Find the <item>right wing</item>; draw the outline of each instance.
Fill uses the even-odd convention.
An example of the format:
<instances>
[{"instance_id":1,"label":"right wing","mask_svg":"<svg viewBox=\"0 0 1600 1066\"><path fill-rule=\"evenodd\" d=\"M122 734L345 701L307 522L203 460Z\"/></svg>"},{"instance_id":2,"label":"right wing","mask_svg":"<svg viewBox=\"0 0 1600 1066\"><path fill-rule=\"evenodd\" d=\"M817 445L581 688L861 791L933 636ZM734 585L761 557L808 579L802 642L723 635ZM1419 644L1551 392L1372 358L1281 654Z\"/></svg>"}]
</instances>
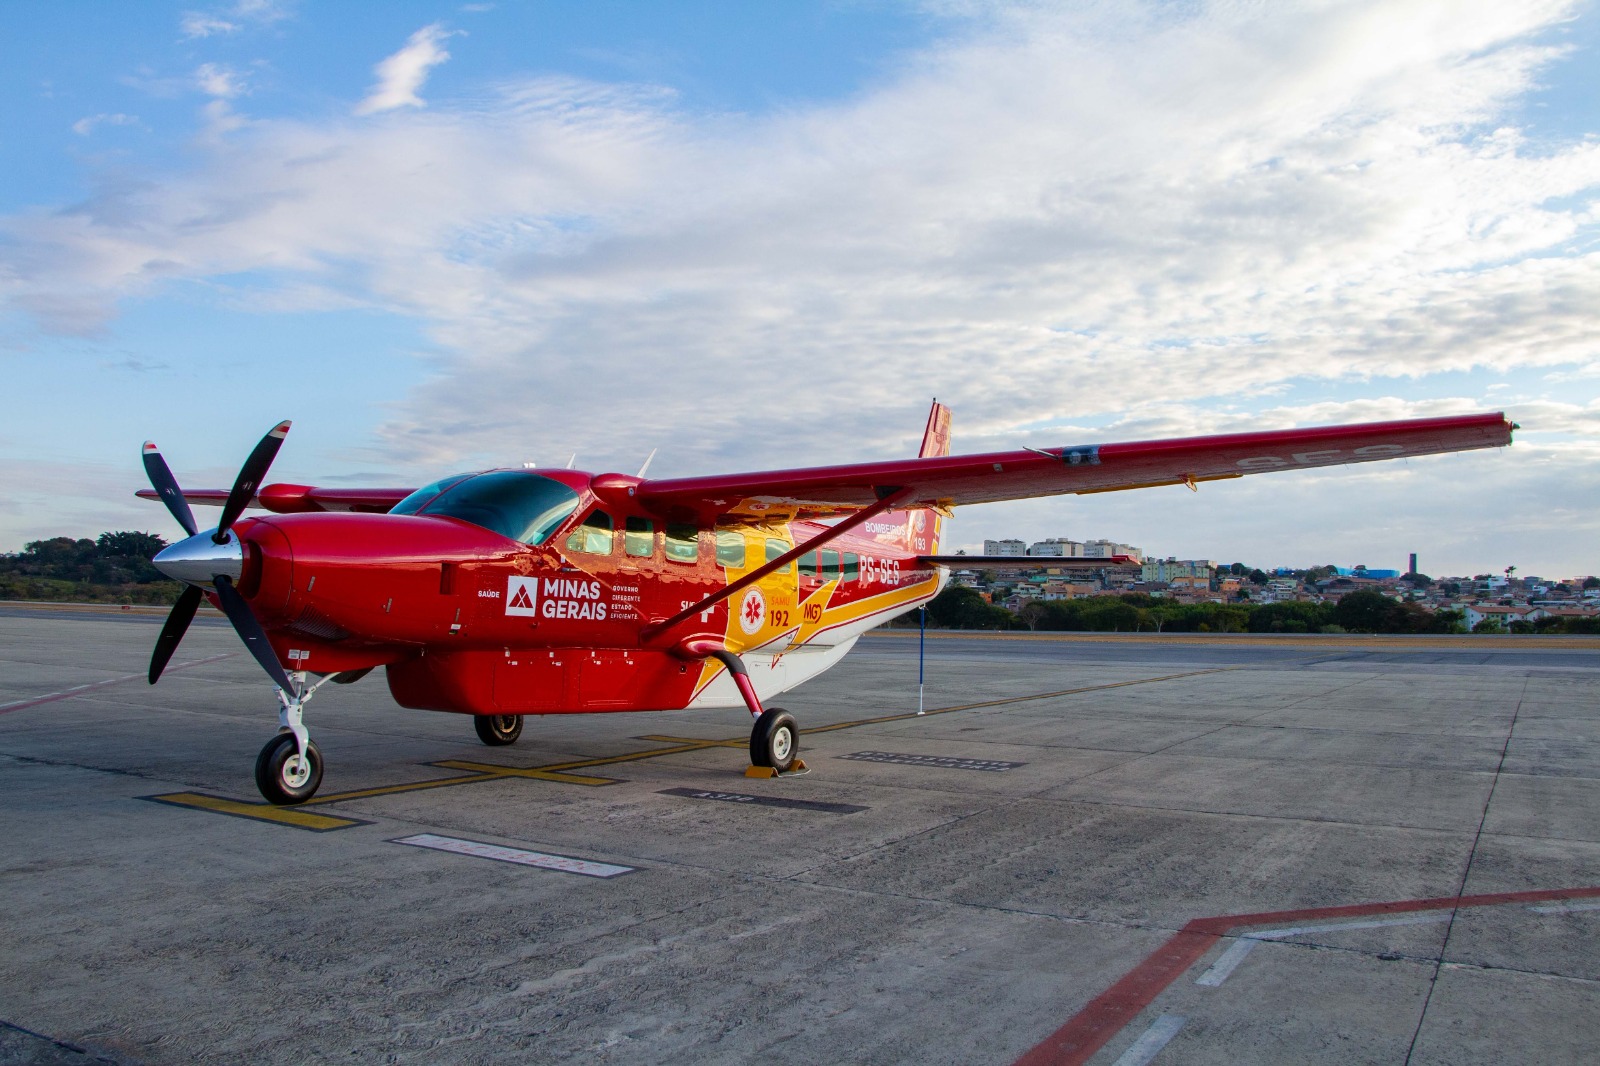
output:
<instances>
[{"instance_id":1,"label":"right wing","mask_svg":"<svg viewBox=\"0 0 1600 1066\"><path fill-rule=\"evenodd\" d=\"M408 488L328 488L278 483L262 486L247 506L260 508L279 513L342 511L386 513L415 490ZM182 495L191 505L222 506L230 493L224 489L184 489ZM154 489L140 489L135 494L142 499L160 500Z\"/></svg>"}]
</instances>

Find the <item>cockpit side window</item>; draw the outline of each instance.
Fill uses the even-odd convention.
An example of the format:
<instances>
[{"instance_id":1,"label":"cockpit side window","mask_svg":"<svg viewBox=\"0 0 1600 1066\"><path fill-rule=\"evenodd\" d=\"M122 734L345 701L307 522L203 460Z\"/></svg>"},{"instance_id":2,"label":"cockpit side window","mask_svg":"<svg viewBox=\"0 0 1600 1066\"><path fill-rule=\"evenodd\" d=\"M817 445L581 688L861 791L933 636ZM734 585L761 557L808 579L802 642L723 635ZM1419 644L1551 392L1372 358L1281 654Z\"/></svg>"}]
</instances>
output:
<instances>
[{"instance_id":1,"label":"cockpit side window","mask_svg":"<svg viewBox=\"0 0 1600 1066\"><path fill-rule=\"evenodd\" d=\"M566 550L586 554L609 555L612 551L614 540L614 524L611 516L604 511L596 510L589 514L577 528L566 538Z\"/></svg>"}]
</instances>

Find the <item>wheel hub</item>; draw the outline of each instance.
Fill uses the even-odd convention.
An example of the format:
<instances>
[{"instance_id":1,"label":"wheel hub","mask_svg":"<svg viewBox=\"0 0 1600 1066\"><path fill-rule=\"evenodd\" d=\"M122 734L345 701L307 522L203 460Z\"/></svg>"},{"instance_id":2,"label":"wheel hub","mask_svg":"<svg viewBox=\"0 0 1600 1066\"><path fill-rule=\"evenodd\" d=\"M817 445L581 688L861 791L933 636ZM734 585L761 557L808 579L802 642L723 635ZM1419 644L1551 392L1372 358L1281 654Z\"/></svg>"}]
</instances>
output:
<instances>
[{"instance_id":1,"label":"wheel hub","mask_svg":"<svg viewBox=\"0 0 1600 1066\"><path fill-rule=\"evenodd\" d=\"M792 732L787 728L781 728L774 733L772 743L773 754L777 760L783 760L787 758L793 746L793 739Z\"/></svg>"},{"instance_id":2,"label":"wheel hub","mask_svg":"<svg viewBox=\"0 0 1600 1066\"><path fill-rule=\"evenodd\" d=\"M282 781L288 789L298 789L304 786L310 777L310 760L297 753L285 760L281 773Z\"/></svg>"}]
</instances>

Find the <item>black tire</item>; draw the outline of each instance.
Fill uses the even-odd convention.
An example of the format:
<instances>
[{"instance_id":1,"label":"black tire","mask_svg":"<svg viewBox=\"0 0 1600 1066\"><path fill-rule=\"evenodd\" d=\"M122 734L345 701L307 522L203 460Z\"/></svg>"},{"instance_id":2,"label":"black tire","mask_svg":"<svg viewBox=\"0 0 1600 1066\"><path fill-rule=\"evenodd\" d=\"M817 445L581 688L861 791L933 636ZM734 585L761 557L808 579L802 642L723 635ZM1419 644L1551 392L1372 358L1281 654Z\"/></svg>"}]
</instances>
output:
<instances>
[{"instance_id":1,"label":"black tire","mask_svg":"<svg viewBox=\"0 0 1600 1066\"><path fill-rule=\"evenodd\" d=\"M792 767L798 754L800 733L795 718L787 711L776 707L766 709L756 721L752 732L750 744L750 757L753 765L759 767L771 767L781 773L786 772Z\"/></svg>"},{"instance_id":2,"label":"black tire","mask_svg":"<svg viewBox=\"0 0 1600 1066\"><path fill-rule=\"evenodd\" d=\"M308 772L303 775L297 772L298 748L293 733L285 731L273 737L261 750L255 768L256 782L261 793L268 802L277 805L295 805L309 800L316 792L322 779L323 763L320 753L314 742L308 742L307 751Z\"/></svg>"},{"instance_id":3,"label":"black tire","mask_svg":"<svg viewBox=\"0 0 1600 1066\"><path fill-rule=\"evenodd\" d=\"M523 727L523 717L519 715L474 715L474 726L479 739L487 746L503 746L515 743L519 737Z\"/></svg>"}]
</instances>

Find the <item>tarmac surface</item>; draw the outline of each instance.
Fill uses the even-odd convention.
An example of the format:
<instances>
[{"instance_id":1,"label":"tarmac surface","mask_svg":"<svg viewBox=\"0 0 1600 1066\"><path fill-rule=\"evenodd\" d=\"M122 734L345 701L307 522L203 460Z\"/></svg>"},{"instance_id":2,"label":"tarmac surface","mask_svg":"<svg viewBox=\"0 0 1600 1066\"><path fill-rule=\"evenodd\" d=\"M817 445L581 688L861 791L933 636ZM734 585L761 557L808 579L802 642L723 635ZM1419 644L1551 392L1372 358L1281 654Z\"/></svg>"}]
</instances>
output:
<instances>
[{"instance_id":1,"label":"tarmac surface","mask_svg":"<svg viewBox=\"0 0 1600 1066\"><path fill-rule=\"evenodd\" d=\"M261 806L251 777L256 752L277 728L271 689L229 628L201 617L158 687L142 678L163 613L1 608L0 619L0 1063L747 1063L1592 1063L1600 1009L1600 639L930 636L925 717L917 717L917 634L869 635L839 667L780 699L801 720L807 775L746 779L748 718L737 710L531 717L515 747L482 747L464 717L397 709L379 675L319 692L306 717L328 764L318 803L286 810Z\"/></svg>"}]
</instances>

